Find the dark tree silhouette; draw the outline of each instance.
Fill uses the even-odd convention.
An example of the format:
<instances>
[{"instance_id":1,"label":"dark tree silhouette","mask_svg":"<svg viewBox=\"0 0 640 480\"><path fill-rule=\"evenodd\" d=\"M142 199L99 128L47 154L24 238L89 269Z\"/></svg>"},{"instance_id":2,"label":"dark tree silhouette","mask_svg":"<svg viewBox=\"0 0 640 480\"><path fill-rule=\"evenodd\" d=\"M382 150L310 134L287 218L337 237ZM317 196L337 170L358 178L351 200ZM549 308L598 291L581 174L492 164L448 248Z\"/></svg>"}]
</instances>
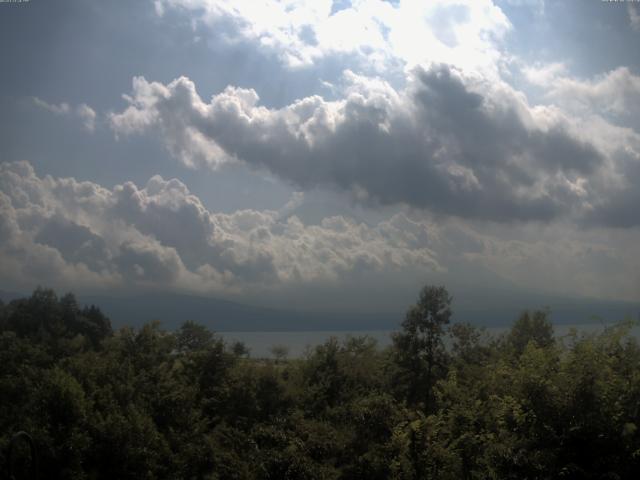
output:
<instances>
[{"instance_id":1,"label":"dark tree silhouette","mask_svg":"<svg viewBox=\"0 0 640 480\"><path fill-rule=\"evenodd\" d=\"M452 298L444 286L425 286L420 293L418 302L409 309L402 324L403 331L394 335L395 357L399 370L400 382L406 386L406 394L408 403L414 405L423 403L425 411L429 412L433 403L433 387L437 379L441 377L445 370L446 358L446 351L443 343L444 327L450 323Z\"/></svg>"},{"instance_id":2,"label":"dark tree silhouette","mask_svg":"<svg viewBox=\"0 0 640 480\"><path fill-rule=\"evenodd\" d=\"M537 310L532 312L527 311L523 312L513 326L509 334L508 339L510 344L518 355L522 354L529 342L534 342L536 346L544 348L554 343L554 335L553 326L549 320L550 310Z\"/></svg>"}]
</instances>

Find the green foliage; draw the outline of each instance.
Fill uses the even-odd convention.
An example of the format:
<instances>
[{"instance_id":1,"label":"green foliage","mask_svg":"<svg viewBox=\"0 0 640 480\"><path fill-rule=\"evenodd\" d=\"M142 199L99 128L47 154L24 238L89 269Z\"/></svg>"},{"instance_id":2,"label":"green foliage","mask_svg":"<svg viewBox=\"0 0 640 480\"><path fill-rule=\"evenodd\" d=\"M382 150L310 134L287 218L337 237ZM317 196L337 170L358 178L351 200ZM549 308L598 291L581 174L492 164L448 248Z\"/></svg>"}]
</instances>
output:
<instances>
[{"instance_id":1,"label":"green foliage","mask_svg":"<svg viewBox=\"0 0 640 480\"><path fill-rule=\"evenodd\" d=\"M73 294L67 294L58 299L54 291L38 287L33 293L30 298L15 300L2 308L2 319L0 326L4 331L14 331L19 337L28 338L47 347L52 353L61 354L72 354L78 349L85 349L89 346L96 347L112 333L110 322L95 305L80 309Z\"/></svg>"},{"instance_id":2,"label":"green foliage","mask_svg":"<svg viewBox=\"0 0 640 480\"><path fill-rule=\"evenodd\" d=\"M39 452L41 478L62 479L426 479L544 479L548 478L635 479L640 467L640 347L631 332L634 324L628 321L597 334L584 335L574 332L560 340L554 337L548 311L525 312L506 335L495 338L469 324L449 324L451 298L443 287L425 287L390 348L382 350L368 337L333 338L309 351L303 359L251 359L243 345L230 345L201 325L188 321L175 333L164 331L158 323L112 332L108 321L97 307L81 308L71 294L58 298L51 290L38 289L31 297L0 306L0 472L12 433L22 430L30 432Z\"/></svg>"},{"instance_id":3,"label":"green foliage","mask_svg":"<svg viewBox=\"0 0 640 480\"><path fill-rule=\"evenodd\" d=\"M553 327L549 319L549 310L538 310L533 312L525 311L518 319L513 326L508 336L508 343L513 349L516 355L521 355L529 343L532 342L539 347L546 347L554 343Z\"/></svg>"},{"instance_id":4,"label":"green foliage","mask_svg":"<svg viewBox=\"0 0 640 480\"><path fill-rule=\"evenodd\" d=\"M452 312L450 307L452 298L444 287L425 286L421 291L418 302L410 308L402 325L403 331L393 336L395 360L398 367L399 384L407 386L406 397L408 402L413 405L421 405L426 412L430 412L433 405L433 388L437 380L443 376L446 370L447 357L443 341L445 326L449 324Z\"/></svg>"},{"instance_id":5,"label":"green foliage","mask_svg":"<svg viewBox=\"0 0 640 480\"><path fill-rule=\"evenodd\" d=\"M183 353L205 350L212 345L214 338L213 334L207 328L192 321L186 321L180 328L176 335L176 345L179 351Z\"/></svg>"}]
</instances>

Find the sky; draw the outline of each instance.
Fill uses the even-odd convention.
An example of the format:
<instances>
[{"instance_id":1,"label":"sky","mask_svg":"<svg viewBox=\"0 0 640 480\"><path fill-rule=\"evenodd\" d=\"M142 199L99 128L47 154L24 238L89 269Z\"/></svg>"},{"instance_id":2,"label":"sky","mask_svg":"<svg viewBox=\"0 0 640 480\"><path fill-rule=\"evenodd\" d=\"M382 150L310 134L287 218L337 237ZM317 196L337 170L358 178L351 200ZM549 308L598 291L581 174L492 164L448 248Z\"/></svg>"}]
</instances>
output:
<instances>
[{"instance_id":1,"label":"sky","mask_svg":"<svg viewBox=\"0 0 640 480\"><path fill-rule=\"evenodd\" d=\"M186 293L283 308L393 310L412 301L423 284L445 284L455 293L477 292L472 301L482 304L487 290L591 299L640 302L640 46L640 4L633 2L514 0L391 1L375 0L158 0L154 1L34 0L0 5L0 290L28 291L38 284L81 293L126 294L146 292Z\"/></svg>"}]
</instances>

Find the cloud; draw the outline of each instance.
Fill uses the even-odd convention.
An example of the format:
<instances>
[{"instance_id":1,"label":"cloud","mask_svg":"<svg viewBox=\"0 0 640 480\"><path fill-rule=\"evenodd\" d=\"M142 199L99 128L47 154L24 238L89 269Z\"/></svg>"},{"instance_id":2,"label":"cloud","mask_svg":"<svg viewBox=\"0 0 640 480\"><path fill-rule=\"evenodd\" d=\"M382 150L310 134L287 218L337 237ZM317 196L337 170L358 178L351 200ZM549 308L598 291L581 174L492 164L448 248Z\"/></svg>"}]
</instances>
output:
<instances>
[{"instance_id":1,"label":"cloud","mask_svg":"<svg viewBox=\"0 0 640 480\"><path fill-rule=\"evenodd\" d=\"M37 175L28 162L0 163L0 261L4 288L27 289L37 284L52 284L76 290L124 289L134 291L147 288L246 298L285 299L294 293L306 306L322 304L320 291L331 292L332 301L348 303L356 291L365 296L375 289L388 291L388 301L402 297L401 306L406 300L405 289L426 279L454 286L466 282L490 282L495 287L510 284L557 293L638 300L640 229L634 228L621 230L581 229L573 225L496 224L484 225L462 220L424 217L416 212L398 212L369 226L344 216L329 216L314 224L304 225L294 212L305 200L299 193L280 210L240 210L229 213L211 212L181 181L154 176L142 187L128 181L109 190L95 183Z\"/></svg>"},{"instance_id":2,"label":"cloud","mask_svg":"<svg viewBox=\"0 0 640 480\"><path fill-rule=\"evenodd\" d=\"M503 0L499 3L505 3L512 6L517 7L525 7L530 8L539 14L544 14L545 10L545 0Z\"/></svg>"},{"instance_id":3,"label":"cloud","mask_svg":"<svg viewBox=\"0 0 640 480\"><path fill-rule=\"evenodd\" d=\"M494 42L512 28L504 13L489 0L468 0L423 2L416 0L402 0L395 2L379 0L362 0L346 3L335 9L333 0L302 0L282 2L270 0L261 2L221 0L160 0L155 3L157 13L162 17L168 10L189 12L192 19L213 34L224 32L219 40L231 43L243 41L253 43L261 50L274 53L285 66L294 69L305 68L324 58L355 55L379 72L383 72L400 61L410 67L427 62L447 62L468 68L493 68L499 54Z\"/></svg>"},{"instance_id":4,"label":"cloud","mask_svg":"<svg viewBox=\"0 0 640 480\"><path fill-rule=\"evenodd\" d=\"M36 243L49 246L57 250L66 262L73 264L84 263L90 270L98 272L107 268L111 258L105 242L102 238L94 233L87 227L74 222L58 214L50 218L39 230L33 239Z\"/></svg>"},{"instance_id":5,"label":"cloud","mask_svg":"<svg viewBox=\"0 0 640 480\"><path fill-rule=\"evenodd\" d=\"M48 103L41 99L34 97L33 102L38 106L48 111L58 115L65 115L71 113L71 108L68 103L64 102L57 104L52 104Z\"/></svg>"},{"instance_id":6,"label":"cloud","mask_svg":"<svg viewBox=\"0 0 640 480\"><path fill-rule=\"evenodd\" d=\"M249 44L270 59L275 54L288 69L305 69L331 57L344 72L342 80L331 79L330 96L309 95L275 108L259 99L260 83L253 89L230 86L208 100L200 97L193 82L185 76L165 85L136 76L125 110L110 114L109 123L118 137L156 130L170 153L190 168L216 168L231 161L269 172L305 191L317 187L348 192L364 205L407 205L441 214L503 222L566 219L619 226L639 225L640 215L626 214L624 221L607 213L615 205L627 213L635 210L624 201L633 199L634 162L640 146L629 121L640 108L640 80L625 66L588 80L571 77L566 62L532 63L520 70L530 84L543 88L542 105L531 105L526 95L507 83L513 65L523 65L523 60L506 52L505 39L512 26L499 5L491 1L386 2L374 0L347 2L335 9L332 1L240 2L205 0L157 0L158 16L173 12L187 13L199 35L208 33L224 44ZM507 5L531 8L543 16L545 1L507 1Z\"/></svg>"},{"instance_id":7,"label":"cloud","mask_svg":"<svg viewBox=\"0 0 640 480\"><path fill-rule=\"evenodd\" d=\"M609 225L621 228L637 227L640 223L640 214L638 206L640 202L640 189L638 189L638 179L640 179L640 155L637 150L628 149L618 153L619 175L625 187L617 190L614 194L600 199L593 209L589 213L586 219L592 223Z\"/></svg>"},{"instance_id":8,"label":"cloud","mask_svg":"<svg viewBox=\"0 0 640 480\"><path fill-rule=\"evenodd\" d=\"M501 278L526 286L531 290L544 291L554 294L571 296L576 295L594 298L614 298L630 300L637 300L640 286L640 276L637 272L640 266L636 244L640 239L639 229L625 230L593 229L588 231L569 224L551 224L543 227L530 225L520 227L518 232L503 232L492 235L481 235L465 227L465 232L477 242L481 242L482 249L464 254L466 261L484 266Z\"/></svg>"},{"instance_id":9,"label":"cloud","mask_svg":"<svg viewBox=\"0 0 640 480\"><path fill-rule=\"evenodd\" d=\"M466 73L450 66L438 64L416 69L407 77L407 86L399 91L381 79L345 73L341 99L329 101L318 95L300 99L277 110L261 106L255 90L229 87L206 102L198 95L194 83L184 76L166 85L136 76L126 110L110 114L110 124L118 136L156 130L169 151L186 166L215 168L227 162L242 162L251 168L264 169L304 189L322 186L351 192L356 199L368 204L404 204L444 214L501 221L524 220L549 220L565 216L581 216L593 207L593 201L609 196L625 186L611 182L605 186L601 179L605 168L615 168L606 153L608 149L629 148L629 145L612 145L610 139L583 134L575 119L552 107L530 106L523 95L505 83Z\"/></svg>"},{"instance_id":10,"label":"cloud","mask_svg":"<svg viewBox=\"0 0 640 480\"><path fill-rule=\"evenodd\" d=\"M628 10L630 24L632 28L637 31L640 31L640 13L637 7L630 2L629 2L627 6Z\"/></svg>"},{"instance_id":11,"label":"cloud","mask_svg":"<svg viewBox=\"0 0 640 480\"><path fill-rule=\"evenodd\" d=\"M37 106L57 115L70 116L74 116L80 119L85 129L90 132L95 132L96 112L91 107L84 103L80 104L75 107L70 106L68 103L64 102L57 104L51 104L39 98L35 97L32 99Z\"/></svg>"},{"instance_id":12,"label":"cloud","mask_svg":"<svg viewBox=\"0 0 640 480\"><path fill-rule=\"evenodd\" d=\"M566 107L579 112L589 112L593 110L616 115L625 115L636 114L640 109L640 76L633 74L628 67L619 67L604 74L592 80L580 80L563 74L562 69L555 68L554 64L543 67L543 71L554 70L554 75L550 76L545 86L549 88L548 98Z\"/></svg>"},{"instance_id":13,"label":"cloud","mask_svg":"<svg viewBox=\"0 0 640 480\"><path fill-rule=\"evenodd\" d=\"M95 129L96 113L92 108L87 105L83 103L79 105L76 109L76 115L82 120L84 128L93 133Z\"/></svg>"},{"instance_id":14,"label":"cloud","mask_svg":"<svg viewBox=\"0 0 640 480\"><path fill-rule=\"evenodd\" d=\"M119 252L115 259L116 264L119 268L119 272L128 280L140 284L155 284L171 286L179 277L184 266L179 256L174 248L164 246L153 238L142 241L125 241L119 247Z\"/></svg>"},{"instance_id":15,"label":"cloud","mask_svg":"<svg viewBox=\"0 0 640 480\"><path fill-rule=\"evenodd\" d=\"M17 285L41 283L99 288L125 286L180 289L205 293L227 293L265 290L318 281L338 284L346 279L410 268L432 271L441 269L434 253L430 250L426 224L420 240L389 236L391 221L369 226L338 216L325 219L320 225L305 225L296 217L285 214L302 200L298 194L280 211L241 210L228 214L210 212L181 181L153 176L142 189L129 181L108 190L92 182L79 182L71 178L38 177L28 162L0 163L0 259L7 268L2 279Z\"/></svg>"},{"instance_id":16,"label":"cloud","mask_svg":"<svg viewBox=\"0 0 640 480\"><path fill-rule=\"evenodd\" d=\"M539 64L527 66L522 69L526 79L531 83L535 85L548 88L553 86L553 82L561 76L565 76L568 72L566 65L560 61L547 64Z\"/></svg>"}]
</instances>

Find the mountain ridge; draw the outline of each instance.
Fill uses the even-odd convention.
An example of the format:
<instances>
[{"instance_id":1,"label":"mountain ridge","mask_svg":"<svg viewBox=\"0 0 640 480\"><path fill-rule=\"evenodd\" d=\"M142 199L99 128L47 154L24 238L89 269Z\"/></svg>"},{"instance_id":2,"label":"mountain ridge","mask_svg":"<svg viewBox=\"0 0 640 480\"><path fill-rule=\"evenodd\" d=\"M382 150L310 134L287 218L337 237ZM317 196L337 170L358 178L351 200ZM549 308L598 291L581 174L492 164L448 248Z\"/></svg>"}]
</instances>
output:
<instances>
[{"instance_id":1,"label":"mountain ridge","mask_svg":"<svg viewBox=\"0 0 640 480\"><path fill-rule=\"evenodd\" d=\"M127 325L138 327L150 321L159 320L164 328L176 329L185 321L192 320L219 332L300 331L346 331L391 330L398 329L409 306L396 312L365 311L361 312L329 311L320 311L266 307L219 298L177 293L157 292L126 296L87 294L77 294L78 302L83 305L97 305L111 320L115 329ZM476 292L476 296L483 296L484 303L475 302L462 294L462 300L457 303L454 291L453 314L452 321L467 322L480 326L497 327L510 325L525 309L550 308L552 321L557 324L580 324L617 322L629 317L639 319L640 304L632 302L574 298L541 294L518 293L487 289L484 294ZM0 298L6 303L17 298L30 296L16 292L0 291Z\"/></svg>"}]
</instances>

